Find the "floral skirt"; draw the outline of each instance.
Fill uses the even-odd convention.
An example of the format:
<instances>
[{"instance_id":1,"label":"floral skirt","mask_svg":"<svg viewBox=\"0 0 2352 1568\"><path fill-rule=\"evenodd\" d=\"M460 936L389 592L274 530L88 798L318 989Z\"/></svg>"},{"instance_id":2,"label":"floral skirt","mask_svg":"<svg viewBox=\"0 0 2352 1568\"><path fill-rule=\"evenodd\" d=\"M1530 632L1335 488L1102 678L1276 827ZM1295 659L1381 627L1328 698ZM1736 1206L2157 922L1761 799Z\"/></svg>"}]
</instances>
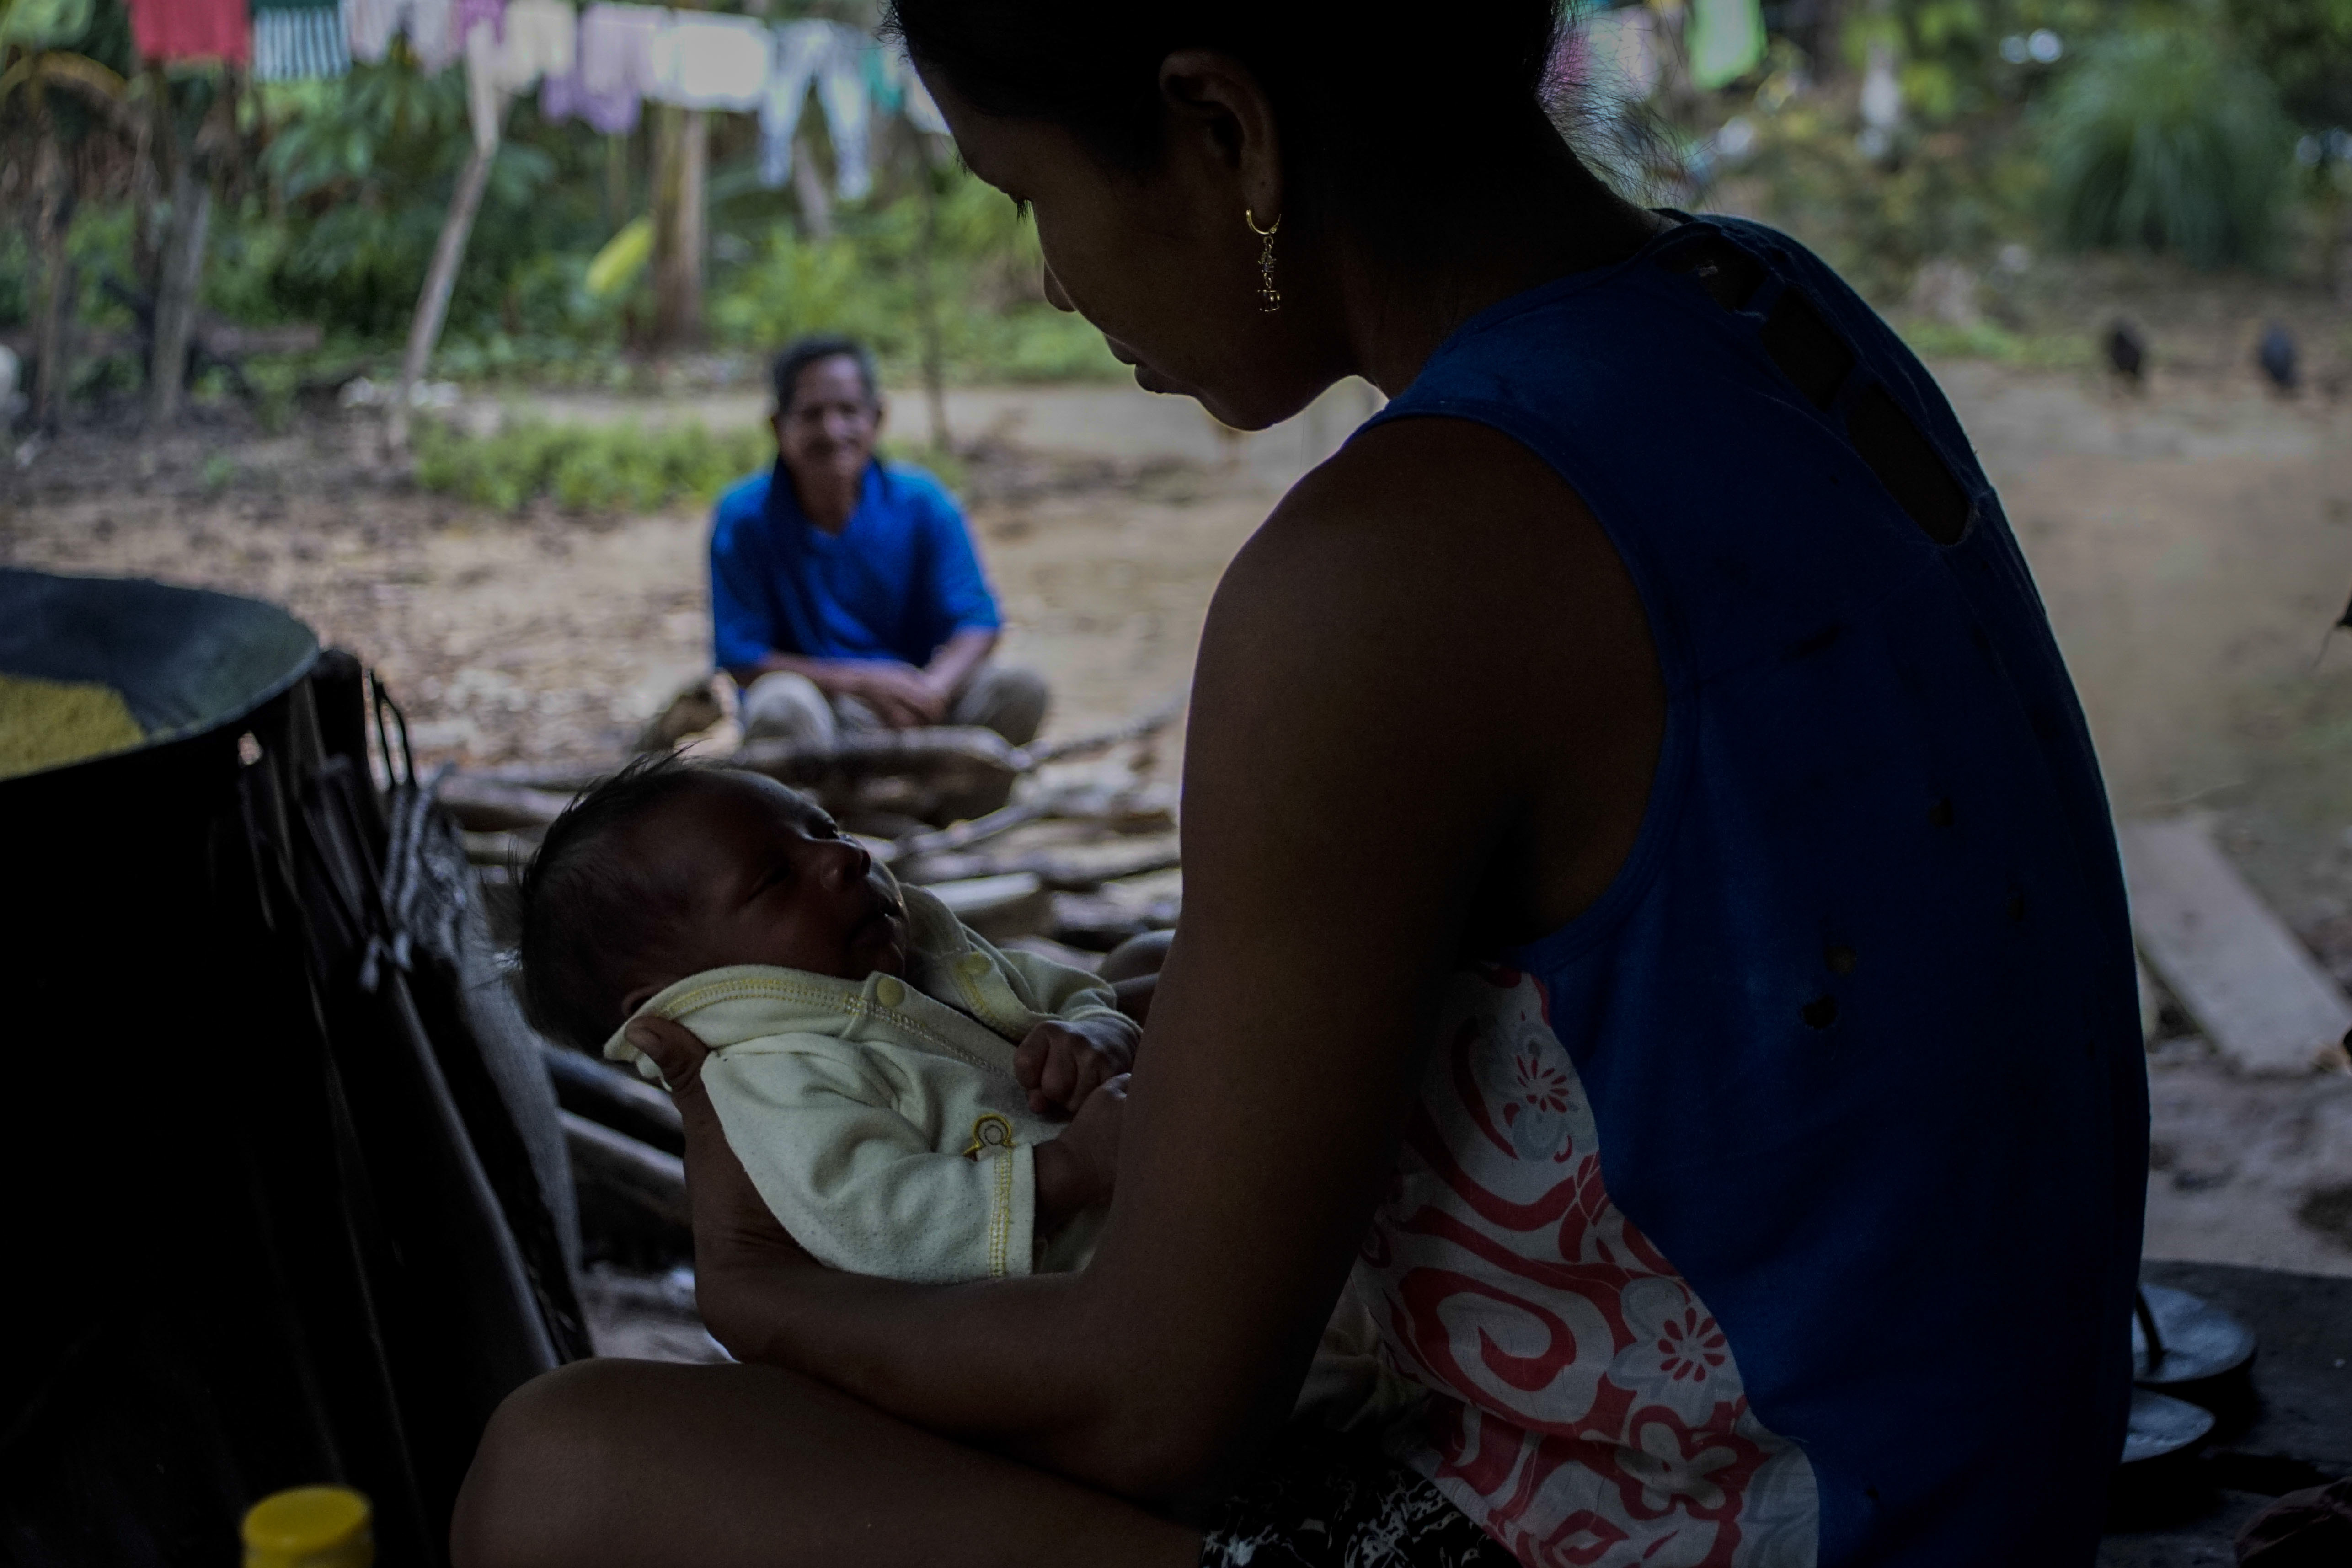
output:
<instances>
[{"instance_id":1,"label":"floral skirt","mask_svg":"<svg viewBox=\"0 0 2352 1568\"><path fill-rule=\"evenodd\" d=\"M1517 1568L1517 1560L1418 1474L1391 1459L1371 1441L1300 1424L1289 1429L1247 1480L1218 1510L1204 1540L1202 1568Z\"/></svg>"}]
</instances>

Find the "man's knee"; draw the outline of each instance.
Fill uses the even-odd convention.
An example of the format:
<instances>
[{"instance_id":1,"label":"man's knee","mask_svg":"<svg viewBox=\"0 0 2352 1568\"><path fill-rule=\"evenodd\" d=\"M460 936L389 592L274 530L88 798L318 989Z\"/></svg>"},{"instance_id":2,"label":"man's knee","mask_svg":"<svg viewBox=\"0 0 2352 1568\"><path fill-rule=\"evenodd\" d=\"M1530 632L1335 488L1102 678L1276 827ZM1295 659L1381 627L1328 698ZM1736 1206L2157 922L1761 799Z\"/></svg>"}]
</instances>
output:
<instances>
[{"instance_id":1,"label":"man's knee","mask_svg":"<svg viewBox=\"0 0 2352 1568\"><path fill-rule=\"evenodd\" d=\"M1043 726L1051 696L1043 677L1024 667L990 663L982 666L952 706L951 722L982 726L994 731L1014 745L1024 745L1034 738Z\"/></svg>"},{"instance_id":2,"label":"man's knee","mask_svg":"<svg viewBox=\"0 0 2352 1568\"><path fill-rule=\"evenodd\" d=\"M629 1363L590 1360L572 1363L531 1381L508 1396L492 1416L459 1493L452 1523L451 1557L455 1568L527 1568L572 1561L587 1510L574 1504L599 1492L621 1458L605 1435L616 1429L617 1406L626 1405L631 1382Z\"/></svg>"},{"instance_id":3,"label":"man's knee","mask_svg":"<svg viewBox=\"0 0 2352 1568\"><path fill-rule=\"evenodd\" d=\"M777 739L815 745L831 745L837 734L833 708L823 691L805 676L776 669L759 676L742 694L740 712L745 738Z\"/></svg>"}]
</instances>

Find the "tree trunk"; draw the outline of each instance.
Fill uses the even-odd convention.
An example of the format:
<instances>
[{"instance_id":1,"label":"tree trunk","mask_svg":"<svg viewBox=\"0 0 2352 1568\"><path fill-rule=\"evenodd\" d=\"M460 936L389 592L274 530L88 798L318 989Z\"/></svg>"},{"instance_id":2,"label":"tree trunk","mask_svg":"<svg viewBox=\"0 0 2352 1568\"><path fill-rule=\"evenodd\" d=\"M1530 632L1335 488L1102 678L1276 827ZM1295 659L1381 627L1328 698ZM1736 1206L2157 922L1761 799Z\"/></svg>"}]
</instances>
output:
<instances>
[{"instance_id":1,"label":"tree trunk","mask_svg":"<svg viewBox=\"0 0 2352 1568\"><path fill-rule=\"evenodd\" d=\"M805 136L798 136L793 149L792 182L804 239L820 243L829 241L834 236L830 195L822 171L817 166L811 143Z\"/></svg>"},{"instance_id":2,"label":"tree trunk","mask_svg":"<svg viewBox=\"0 0 2352 1568\"><path fill-rule=\"evenodd\" d=\"M604 180L603 196L604 228L610 234L630 219L630 181L629 157L631 138L626 132L605 136Z\"/></svg>"},{"instance_id":3,"label":"tree trunk","mask_svg":"<svg viewBox=\"0 0 2352 1568\"><path fill-rule=\"evenodd\" d=\"M934 257L938 237L938 192L929 142L917 134L918 173L923 201L923 222L916 275L919 323L922 343L922 371L933 451L946 453L951 448L944 394L943 339L934 271Z\"/></svg>"},{"instance_id":4,"label":"tree trunk","mask_svg":"<svg viewBox=\"0 0 2352 1568\"><path fill-rule=\"evenodd\" d=\"M397 461L408 449L412 391L422 380L445 321L454 284L497 153L495 128L488 145L477 139L462 171L443 225L414 317L401 367L386 415L386 454Z\"/></svg>"},{"instance_id":5,"label":"tree trunk","mask_svg":"<svg viewBox=\"0 0 2352 1568\"><path fill-rule=\"evenodd\" d=\"M705 242L705 174L708 149L708 121L704 111L663 105L656 118L655 274L656 304L655 343L659 350L687 346L699 340L702 327L702 289Z\"/></svg>"},{"instance_id":6,"label":"tree trunk","mask_svg":"<svg viewBox=\"0 0 2352 1568\"><path fill-rule=\"evenodd\" d=\"M150 428L165 429L176 423L180 414L208 230L211 198L209 184L193 156L182 155L173 169L170 216L162 245L155 301L154 333L148 372L147 416Z\"/></svg>"},{"instance_id":7,"label":"tree trunk","mask_svg":"<svg viewBox=\"0 0 2352 1568\"><path fill-rule=\"evenodd\" d=\"M39 138L37 163L39 196L37 236L43 285L36 342L37 362L30 410L36 430L53 434L59 426L69 385L69 329L75 282L65 243L72 205L69 174L58 145L54 127L44 108L37 110Z\"/></svg>"}]
</instances>

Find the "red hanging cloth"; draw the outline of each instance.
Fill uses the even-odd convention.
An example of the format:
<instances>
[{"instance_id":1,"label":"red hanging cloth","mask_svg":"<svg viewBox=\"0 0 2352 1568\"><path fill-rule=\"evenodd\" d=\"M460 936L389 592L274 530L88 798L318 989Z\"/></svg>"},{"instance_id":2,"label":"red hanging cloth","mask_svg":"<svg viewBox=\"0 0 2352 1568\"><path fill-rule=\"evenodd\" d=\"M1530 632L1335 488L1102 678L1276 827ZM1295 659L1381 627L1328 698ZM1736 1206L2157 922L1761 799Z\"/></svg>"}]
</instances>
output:
<instances>
[{"instance_id":1,"label":"red hanging cloth","mask_svg":"<svg viewBox=\"0 0 2352 1568\"><path fill-rule=\"evenodd\" d=\"M135 46L146 59L164 61L195 58L217 59L240 66L250 62L252 34L248 0L128 0Z\"/></svg>"}]
</instances>

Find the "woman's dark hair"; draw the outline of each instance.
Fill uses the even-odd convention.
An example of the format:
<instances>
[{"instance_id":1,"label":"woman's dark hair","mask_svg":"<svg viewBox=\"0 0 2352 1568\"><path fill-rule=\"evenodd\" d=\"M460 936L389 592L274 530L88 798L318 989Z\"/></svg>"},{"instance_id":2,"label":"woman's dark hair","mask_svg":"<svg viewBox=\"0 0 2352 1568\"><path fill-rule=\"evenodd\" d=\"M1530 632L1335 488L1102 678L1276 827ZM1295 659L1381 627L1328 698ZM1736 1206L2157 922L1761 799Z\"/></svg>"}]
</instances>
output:
<instances>
[{"instance_id":1,"label":"woman's dark hair","mask_svg":"<svg viewBox=\"0 0 2352 1568\"><path fill-rule=\"evenodd\" d=\"M1171 51L1193 47L1227 54L1250 68L1276 108L1290 190L1282 216L1313 226L1337 216L1364 240L1396 254L1431 253L1445 245L1448 219L1458 205L1520 183L1531 160L1569 157L1546 115L1545 78L1559 25L1557 0L1464 0L1404 20L1401 14L1330 0L891 0L889 23L916 59L985 114L1058 123L1112 165L1139 171L1157 164L1161 121L1158 68Z\"/></svg>"},{"instance_id":2,"label":"woman's dark hair","mask_svg":"<svg viewBox=\"0 0 2352 1568\"><path fill-rule=\"evenodd\" d=\"M622 1021L622 987L628 964L656 947L677 915L675 901L614 852L615 834L696 784L707 771L667 752L638 758L576 799L551 824L521 879L519 955L525 1016L541 1032L583 1050L595 1051Z\"/></svg>"}]
</instances>

